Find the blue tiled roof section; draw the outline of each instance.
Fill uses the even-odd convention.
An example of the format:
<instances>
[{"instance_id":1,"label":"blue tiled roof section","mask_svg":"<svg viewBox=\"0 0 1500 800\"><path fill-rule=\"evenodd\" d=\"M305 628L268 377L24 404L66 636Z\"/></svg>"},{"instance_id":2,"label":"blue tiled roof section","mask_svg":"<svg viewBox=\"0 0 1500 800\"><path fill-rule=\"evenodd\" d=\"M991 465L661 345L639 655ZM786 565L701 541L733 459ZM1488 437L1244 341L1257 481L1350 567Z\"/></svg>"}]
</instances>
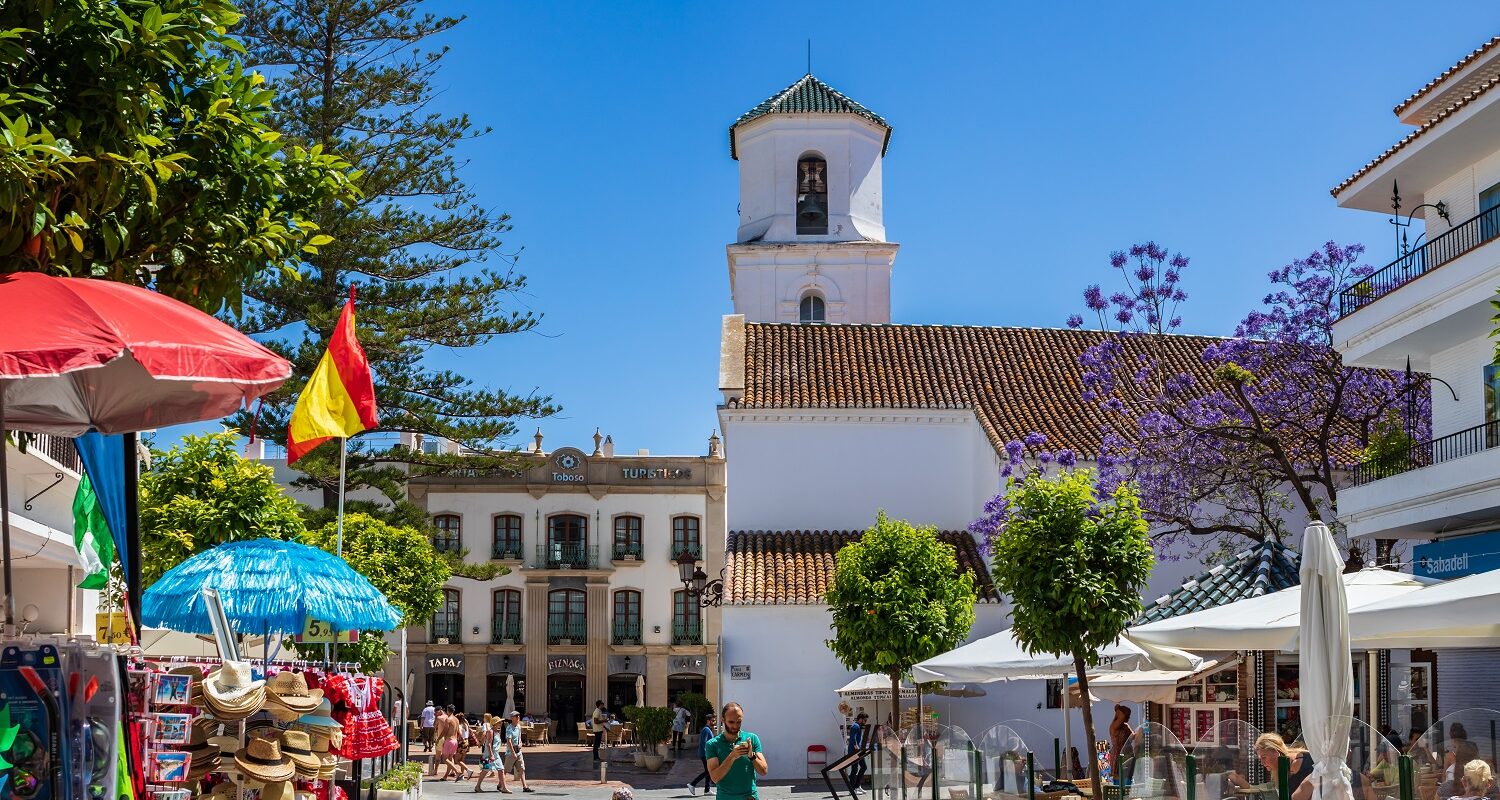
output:
<instances>
[{"instance_id":1,"label":"blue tiled roof section","mask_svg":"<svg viewBox=\"0 0 1500 800\"><path fill-rule=\"evenodd\" d=\"M888 148L891 128L883 118L819 80L809 73L785 89L772 96L738 118L729 129L731 156L738 159L734 130L739 126L769 114L803 114L807 113L854 114L885 128L885 137L882 147L882 156Z\"/></svg>"},{"instance_id":2,"label":"blue tiled roof section","mask_svg":"<svg viewBox=\"0 0 1500 800\"><path fill-rule=\"evenodd\" d=\"M1300 555L1274 540L1266 540L1238 554L1228 563L1219 565L1184 582L1180 589L1153 601L1147 601L1146 608L1133 624L1143 624L1220 606L1243 599L1271 593L1299 585Z\"/></svg>"}]
</instances>

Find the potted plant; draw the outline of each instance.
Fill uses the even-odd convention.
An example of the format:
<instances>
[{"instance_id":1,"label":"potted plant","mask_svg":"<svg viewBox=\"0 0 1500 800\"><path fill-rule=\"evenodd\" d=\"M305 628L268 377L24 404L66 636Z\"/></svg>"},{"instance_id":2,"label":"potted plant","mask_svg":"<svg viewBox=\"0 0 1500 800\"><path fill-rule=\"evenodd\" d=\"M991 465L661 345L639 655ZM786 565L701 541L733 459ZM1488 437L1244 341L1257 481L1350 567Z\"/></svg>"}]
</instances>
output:
<instances>
[{"instance_id":1,"label":"potted plant","mask_svg":"<svg viewBox=\"0 0 1500 800\"><path fill-rule=\"evenodd\" d=\"M660 743L671 737L672 725L672 712L667 707L630 707L626 709L627 715L634 724L639 743L640 762L645 769L651 772L657 772L661 767L665 756L660 751Z\"/></svg>"},{"instance_id":2,"label":"potted plant","mask_svg":"<svg viewBox=\"0 0 1500 800\"><path fill-rule=\"evenodd\" d=\"M390 769L376 784L376 800L411 800L420 794L422 767L417 762L409 761Z\"/></svg>"}]
</instances>

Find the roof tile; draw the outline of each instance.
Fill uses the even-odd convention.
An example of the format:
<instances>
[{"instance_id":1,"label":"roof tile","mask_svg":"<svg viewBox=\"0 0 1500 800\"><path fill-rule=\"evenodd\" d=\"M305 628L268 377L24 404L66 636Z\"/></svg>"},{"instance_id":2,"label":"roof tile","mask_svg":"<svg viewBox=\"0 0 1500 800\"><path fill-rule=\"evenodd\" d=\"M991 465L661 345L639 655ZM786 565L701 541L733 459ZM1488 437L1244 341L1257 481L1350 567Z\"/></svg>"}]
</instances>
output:
<instances>
[{"instance_id":1,"label":"roof tile","mask_svg":"<svg viewBox=\"0 0 1500 800\"><path fill-rule=\"evenodd\" d=\"M838 114L854 114L885 128L885 137L882 147L882 156L888 148L891 131L889 124L880 116L808 73L788 87L765 100L741 116L730 126L729 135L732 158L738 159L735 132L737 127L769 114L800 114L815 113Z\"/></svg>"},{"instance_id":2,"label":"roof tile","mask_svg":"<svg viewBox=\"0 0 1500 800\"><path fill-rule=\"evenodd\" d=\"M1268 539L1237 555L1228 564L1220 565L1184 582L1180 589L1160 598L1142 613L1133 624L1137 625L1174 617L1223 605L1243 599L1271 593L1300 584L1300 555L1279 543Z\"/></svg>"}]
</instances>

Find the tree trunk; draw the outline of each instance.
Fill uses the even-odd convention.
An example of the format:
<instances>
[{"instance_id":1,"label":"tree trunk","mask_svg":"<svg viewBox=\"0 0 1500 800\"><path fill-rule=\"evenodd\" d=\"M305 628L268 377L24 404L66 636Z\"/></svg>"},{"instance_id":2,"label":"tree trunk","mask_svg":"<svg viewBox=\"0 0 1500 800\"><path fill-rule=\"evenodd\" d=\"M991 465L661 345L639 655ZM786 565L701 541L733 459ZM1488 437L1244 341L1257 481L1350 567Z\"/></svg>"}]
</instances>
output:
<instances>
[{"instance_id":1,"label":"tree trunk","mask_svg":"<svg viewBox=\"0 0 1500 800\"><path fill-rule=\"evenodd\" d=\"M900 723L901 719L900 692L900 683L901 673L897 671L890 673L893 694L892 701L892 730L899 732L901 728Z\"/></svg>"},{"instance_id":2,"label":"tree trunk","mask_svg":"<svg viewBox=\"0 0 1500 800\"><path fill-rule=\"evenodd\" d=\"M1074 656L1075 668L1080 688L1082 713L1086 736L1085 751L1088 756L1088 770L1094 798L1103 798L1101 779L1098 769L1098 759L1094 757L1095 734L1085 661L1081 653L1075 651ZM1063 758L1071 764L1071 752L1063 753ZM1065 684L1062 691L1068 691Z\"/></svg>"}]
</instances>

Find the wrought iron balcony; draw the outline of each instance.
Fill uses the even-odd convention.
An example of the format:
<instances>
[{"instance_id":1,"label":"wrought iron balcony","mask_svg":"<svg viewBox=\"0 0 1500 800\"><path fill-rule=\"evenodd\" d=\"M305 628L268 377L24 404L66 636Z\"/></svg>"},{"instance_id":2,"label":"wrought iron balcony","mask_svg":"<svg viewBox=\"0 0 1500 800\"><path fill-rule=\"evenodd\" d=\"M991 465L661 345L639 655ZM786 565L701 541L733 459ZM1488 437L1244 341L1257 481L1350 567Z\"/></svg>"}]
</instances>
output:
<instances>
[{"instance_id":1,"label":"wrought iron balcony","mask_svg":"<svg viewBox=\"0 0 1500 800\"><path fill-rule=\"evenodd\" d=\"M1367 277L1341 291L1339 295L1339 315L1344 316L1352 313L1416 278L1466 253L1500 237L1500 206L1488 210L1454 227Z\"/></svg>"},{"instance_id":2,"label":"wrought iron balcony","mask_svg":"<svg viewBox=\"0 0 1500 800\"><path fill-rule=\"evenodd\" d=\"M585 545L546 543L538 543L536 550L536 562L538 566L556 569L596 569L598 561L598 545Z\"/></svg>"},{"instance_id":3,"label":"wrought iron balcony","mask_svg":"<svg viewBox=\"0 0 1500 800\"><path fill-rule=\"evenodd\" d=\"M701 619L678 619L673 622L672 644L679 645L702 644Z\"/></svg>"},{"instance_id":4,"label":"wrought iron balcony","mask_svg":"<svg viewBox=\"0 0 1500 800\"><path fill-rule=\"evenodd\" d=\"M81 475L82 471L81 460L72 439L65 437L39 433L37 434L20 434L24 437L30 437L27 447L43 454L65 468Z\"/></svg>"},{"instance_id":5,"label":"wrought iron balcony","mask_svg":"<svg viewBox=\"0 0 1500 800\"><path fill-rule=\"evenodd\" d=\"M587 625L585 620L561 620L549 619L548 630L548 643L553 645L565 643L578 644L584 644L587 640Z\"/></svg>"},{"instance_id":6,"label":"wrought iron balcony","mask_svg":"<svg viewBox=\"0 0 1500 800\"><path fill-rule=\"evenodd\" d=\"M637 619L631 620L617 620L613 622L612 644L619 645L637 645L641 643L641 622Z\"/></svg>"},{"instance_id":7,"label":"wrought iron balcony","mask_svg":"<svg viewBox=\"0 0 1500 800\"><path fill-rule=\"evenodd\" d=\"M612 560L625 560L629 557L635 560L642 560L642 554L643 552L641 543L633 543L629 544L615 544L612 548Z\"/></svg>"},{"instance_id":8,"label":"wrought iron balcony","mask_svg":"<svg viewBox=\"0 0 1500 800\"><path fill-rule=\"evenodd\" d=\"M435 618L429 629L429 641L434 643L441 639L445 639L451 644L458 644L461 640L461 625L455 614L455 618Z\"/></svg>"},{"instance_id":9,"label":"wrought iron balcony","mask_svg":"<svg viewBox=\"0 0 1500 800\"><path fill-rule=\"evenodd\" d=\"M520 618L511 618L507 619L494 619L492 627L492 644L502 644L506 643L517 644L522 642L522 631L523 623Z\"/></svg>"},{"instance_id":10,"label":"wrought iron balcony","mask_svg":"<svg viewBox=\"0 0 1500 800\"><path fill-rule=\"evenodd\" d=\"M520 561L523 557L523 551L520 545L508 546L497 544L493 546L491 558L494 560L515 560Z\"/></svg>"},{"instance_id":11,"label":"wrought iron balcony","mask_svg":"<svg viewBox=\"0 0 1500 800\"><path fill-rule=\"evenodd\" d=\"M696 561L702 561L702 548L700 543L682 544L673 543L671 556L673 561L678 561L684 552L690 555Z\"/></svg>"},{"instance_id":12,"label":"wrought iron balcony","mask_svg":"<svg viewBox=\"0 0 1500 800\"><path fill-rule=\"evenodd\" d=\"M1354 466L1352 473L1354 485L1358 486L1413 470L1461 458L1500 446L1500 420L1487 423L1444 436L1415 444L1404 450L1386 454L1378 458L1369 459Z\"/></svg>"}]
</instances>

